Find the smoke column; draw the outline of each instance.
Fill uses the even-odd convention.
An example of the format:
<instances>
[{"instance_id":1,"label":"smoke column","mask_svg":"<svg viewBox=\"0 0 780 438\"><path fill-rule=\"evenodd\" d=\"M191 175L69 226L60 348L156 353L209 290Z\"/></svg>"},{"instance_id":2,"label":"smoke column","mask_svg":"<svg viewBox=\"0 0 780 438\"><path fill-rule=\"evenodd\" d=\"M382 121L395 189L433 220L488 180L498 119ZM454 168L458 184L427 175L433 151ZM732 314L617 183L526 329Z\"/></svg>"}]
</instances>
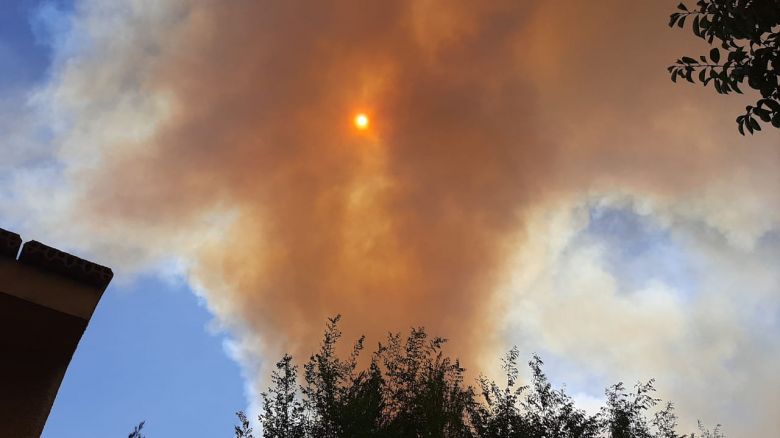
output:
<instances>
[{"instance_id":1,"label":"smoke column","mask_svg":"<svg viewBox=\"0 0 780 438\"><path fill-rule=\"evenodd\" d=\"M523 207L533 197L555 151L532 129L534 93L521 74L520 35L533 5L521 2L499 2L478 8L456 7L444 15L437 4L422 2L383 2L368 7L343 1L330 4L287 2L206 3L194 7L168 44L177 50L155 67L146 86L175 97L175 108L147 146L116 159L94 176L90 209L126 220L187 216L213 205L228 205L237 211L222 241L198 251L196 275L206 290L220 290L214 300L230 308L253 333L268 334L283 345L304 340L307 353L327 316L342 312L347 333L376 335L421 324L460 343L464 355L476 354L493 326L486 310L521 220ZM360 109L370 114L373 122L369 133L357 132L350 121Z\"/></svg>"}]
</instances>

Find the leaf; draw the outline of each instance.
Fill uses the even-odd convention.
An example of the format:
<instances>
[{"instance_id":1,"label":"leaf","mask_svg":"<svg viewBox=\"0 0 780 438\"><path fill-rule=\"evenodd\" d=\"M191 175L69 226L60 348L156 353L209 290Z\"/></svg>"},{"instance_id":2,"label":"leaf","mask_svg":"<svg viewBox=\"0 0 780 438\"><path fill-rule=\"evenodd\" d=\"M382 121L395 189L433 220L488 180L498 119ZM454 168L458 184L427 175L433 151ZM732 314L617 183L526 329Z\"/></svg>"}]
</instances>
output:
<instances>
[{"instance_id":1,"label":"leaf","mask_svg":"<svg viewBox=\"0 0 780 438\"><path fill-rule=\"evenodd\" d=\"M750 117L749 116L748 121L749 125L752 129L756 131L760 131L761 129L760 125L759 124L754 118Z\"/></svg>"},{"instance_id":2,"label":"leaf","mask_svg":"<svg viewBox=\"0 0 780 438\"><path fill-rule=\"evenodd\" d=\"M764 122L770 122L771 118L771 114L768 110L759 108L756 108L752 111L757 115L758 115L760 119Z\"/></svg>"},{"instance_id":3,"label":"leaf","mask_svg":"<svg viewBox=\"0 0 780 438\"><path fill-rule=\"evenodd\" d=\"M780 112L780 102L777 101L772 99L764 99L764 101L765 105L772 109L773 112Z\"/></svg>"},{"instance_id":4,"label":"leaf","mask_svg":"<svg viewBox=\"0 0 780 438\"><path fill-rule=\"evenodd\" d=\"M720 53L718 49L717 48L713 48L710 52L710 58L715 64L719 63L720 57Z\"/></svg>"},{"instance_id":5,"label":"leaf","mask_svg":"<svg viewBox=\"0 0 780 438\"><path fill-rule=\"evenodd\" d=\"M683 56L682 59L683 62L687 64L695 64L697 63L695 59L691 58L692 57Z\"/></svg>"},{"instance_id":6,"label":"leaf","mask_svg":"<svg viewBox=\"0 0 780 438\"><path fill-rule=\"evenodd\" d=\"M679 9L683 11L689 12L686 6L682 2L676 7Z\"/></svg>"}]
</instances>

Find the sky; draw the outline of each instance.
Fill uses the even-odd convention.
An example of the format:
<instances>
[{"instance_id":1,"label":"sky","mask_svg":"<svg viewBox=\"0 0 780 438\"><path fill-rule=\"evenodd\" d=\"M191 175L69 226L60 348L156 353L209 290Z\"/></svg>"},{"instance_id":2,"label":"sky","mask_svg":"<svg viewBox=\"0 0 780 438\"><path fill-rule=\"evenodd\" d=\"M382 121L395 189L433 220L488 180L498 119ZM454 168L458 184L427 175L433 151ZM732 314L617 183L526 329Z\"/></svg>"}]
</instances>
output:
<instances>
[{"instance_id":1,"label":"sky","mask_svg":"<svg viewBox=\"0 0 780 438\"><path fill-rule=\"evenodd\" d=\"M204 303L182 281L158 275L140 275L109 286L80 342L63 381L43 434L44 438L72 438L125 436L142 420L149 436L228 436L235 422L234 411L246 408L244 385L238 364L227 356L226 338L209 327L211 317ZM34 87L46 78L51 52L40 35L36 35L42 6L36 1L20 0L4 4L0 16L0 100L17 98L21 90ZM3 221L2 227L16 231L21 225ZM34 234L26 234L25 239L38 239ZM65 2L58 7L69 7Z\"/></svg>"},{"instance_id":2,"label":"sky","mask_svg":"<svg viewBox=\"0 0 780 438\"><path fill-rule=\"evenodd\" d=\"M0 217L5 227L112 267L116 274L73 361L46 432L61 437L89 412L76 389L95 384L73 380L114 363L104 382L136 394L118 403L98 402L110 427L144 415L143 394L176 382L147 417L151 433L176 423L160 412L189 412L193 436L206 436L201 420L229 432L227 414L255 402L270 364L285 351L304 358L313 348L327 316L342 313L346 337L376 339L384 333L419 325L451 339L451 345L472 372L494 373L500 354L516 344L523 355L541 354L551 377L586 403L597 403L607 385L655 377L661 397L675 402L683 426L722 423L730 436L752 436L777 431L780 297L780 151L777 130L746 138L738 135L733 119L754 96L720 96L705 88L670 83L664 67L681 55L708 51L706 44L686 32L665 27L676 1L639 1L629 13L621 1L502 1L292 2L182 0L77 1L67 2L18 1L2 12L1 46L0 129L6 132L0 164ZM213 378L215 400L205 400L196 376ZM355 130L351 120L362 111L372 120L367 130ZM136 364L140 353L151 364L146 372ZM116 339L127 339L128 349L116 350Z\"/></svg>"}]
</instances>

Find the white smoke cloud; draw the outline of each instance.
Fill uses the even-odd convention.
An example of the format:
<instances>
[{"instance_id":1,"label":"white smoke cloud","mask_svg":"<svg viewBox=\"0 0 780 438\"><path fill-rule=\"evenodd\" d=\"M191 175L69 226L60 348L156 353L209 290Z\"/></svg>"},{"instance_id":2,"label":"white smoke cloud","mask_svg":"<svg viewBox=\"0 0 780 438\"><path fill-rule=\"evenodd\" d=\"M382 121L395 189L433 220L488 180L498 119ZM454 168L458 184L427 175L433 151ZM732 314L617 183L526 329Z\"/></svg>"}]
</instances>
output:
<instances>
[{"instance_id":1,"label":"white smoke cloud","mask_svg":"<svg viewBox=\"0 0 780 438\"><path fill-rule=\"evenodd\" d=\"M553 363L550 372L555 380L569 382L569 387L595 398L602 394L603 388L620 380L630 383L656 376L661 396L676 403L683 425L694 431L696 418L710 424L723 423L728 434L756 436L774 431L779 423L769 412L777 406L777 379L770 374L780 363L778 344L771 336L778 330L780 272L774 267L779 248L776 228L755 235L751 240L734 239L728 227L717 228L709 216L692 214L691 203L666 203L638 193L635 199L647 201L641 206L624 197L617 203L608 196L593 196L570 203L541 209L529 226L530 242L521 249L516 263L517 275L503 298L511 309L506 328L507 339L521 346L526 355L537 351ZM587 213L610 211L620 224L639 221L644 224L629 235L605 237L601 229L595 236L589 226L602 220ZM638 260L644 265L643 278L627 282L623 278ZM620 248L633 248L634 252L622 252Z\"/></svg>"}]
</instances>

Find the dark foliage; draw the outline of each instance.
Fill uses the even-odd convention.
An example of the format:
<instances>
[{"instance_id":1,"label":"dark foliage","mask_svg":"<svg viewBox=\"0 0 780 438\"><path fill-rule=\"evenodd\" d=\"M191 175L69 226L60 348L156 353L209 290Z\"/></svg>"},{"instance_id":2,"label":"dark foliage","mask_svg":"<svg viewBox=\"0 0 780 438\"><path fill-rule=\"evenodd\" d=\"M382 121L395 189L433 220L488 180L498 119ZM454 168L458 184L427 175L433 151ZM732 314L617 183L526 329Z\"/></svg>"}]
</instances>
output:
<instances>
[{"instance_id":1,"label":"dark foliage","mask_svg":"<svg viewBox=\"0 0 780 438\"><path fill-rule=\"evenodd\" d=\"M243 411L239 411L235 413L239 420L240 425L235 426L234 430L235 434L235 438L252 438L253 430L248 419Z\"/></svg>"},{"instance_id":2,"label":"dark foliage","mask_svg":"<svg viewBox=\"0 0 780 438\"><path fill-rule=\"evenodd\" d=\"M128 436L128 438L146 438L141 433L142 428L143 429L145 422L141 421Z\"/></svg>"},{"instance_id":3,"label":"dark foliage","mask_svg":"<svg viewBox=\"0 0 780 438\"><path fill-rule=\"evenodd\" d=\"M297 384L297 367L293 364L291 355L285 355L276 365L271 377L272 386L269 390L261 395L263 402L263 411L262 415L264 419L263 426L265 436L284 438L301 438L305 436L303 415L304 409L300 402L296 400ZM247 427L242 424L243 429Z\"/></svg>"},{"instance_id":4,"label":"dark foliage","mask_svg":"<svg viewBox=\"0 0 780 438\"><path fill-rule=\"evenodd\" d=\"M695 57L683 56L668 68L672 81L682 78L692 83L697 81L706 86L712 84L719 94L742 93L740 86L746 80L749 87L759 92L761 96L754 105L747 106L745 113L737 118L739 132L744 135L745 129L750 133L761 130L761 122L769 123L776 128L780 127L780 89L778 85L778 74L780 70L780 51L778 31L780 24L780 0L698 0L695 7L690 8L683 3L679 4L677 12L671 14L669 26L683 28L686 22L690 23L694 34L710 43L721 47L713 47L708 54Z\"/></svg>"},{"instance_id":5,"label":"dark foliage","mask_svg":"<svg viewBox=\"0 0 780 438\"><path fill-rule=\"evenodd\" d=\"M502 388L493 381L480 377L479 382L483 403L477 404L471 417L476 436L496 438L513 437L598 437L602 427L602 422L599 416L589 416L584 411L576 409L573 400L561 390L554 390L543 372L541 359L535 356L529 364L532 372L532 381L530 386L517 386L519 371L517 367L518 350L512 349L503 360L503 368L506 374L506 386Z\"/></svg>"},{"instance_id":6,"label":"dark foliage","mask_svg":"<svg viewBox=\"0 0 780 438\"><path fill-rule=\"evenodd\" d=\"M464 384L464 367L443 352L446 339L429 337L423 328L413 328L406 337L390 333L385 343L380 343L364 369L359 369L359 359L364 347L362 338L356 342L347 358L343 359L336 354L336 345L341 336L337 317L329 319L320 349L304 364L303 385L297 384L297 368L287 354L276 365L268 391L262 395L264 407L259 419L264 438L301 437L389 437L490 438L595 437L684 438L722 438L719 428L711 432L700 427L701 435L681 435L676 432L677 422L671 402L658 409L659 399L653 397L653 381L637 384L633 392L627 392L621 382L606 390L606 404L599 413L591 415L576 407L573 399L562 390L553 388L543 371L541 358L534 357L530 363L531 380L528 385L519 385L518 351L514 348L502 359L506 380L504 387L484 377L478 378L477 389ZM253 438L252 431L244 413L238 412L240 426L236 427L236 438Z\"/></svg>"}]
</instances>

